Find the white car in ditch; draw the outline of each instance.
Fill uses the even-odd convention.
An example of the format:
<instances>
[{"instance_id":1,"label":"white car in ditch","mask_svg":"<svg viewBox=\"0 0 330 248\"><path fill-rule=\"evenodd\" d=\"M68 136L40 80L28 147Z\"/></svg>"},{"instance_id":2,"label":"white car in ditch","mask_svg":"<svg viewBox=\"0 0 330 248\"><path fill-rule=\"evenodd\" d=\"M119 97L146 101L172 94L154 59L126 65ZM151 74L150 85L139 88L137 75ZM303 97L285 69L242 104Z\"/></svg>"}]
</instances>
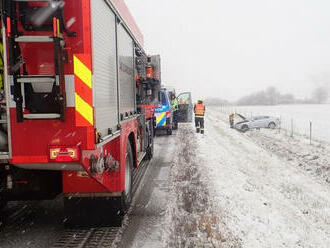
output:
<instances>
[{"instance_id":1,"label":"white car in ditch","mask_svg":"<svg viewBox=\"0 0 330 248\"><path fill-rule=\"evenodd\" d=\"M250 129L254 129L267 128L274 129L280 126L280 119L276 117L266 116L254 116L250 118L246 118L240 115L240 116L243 120L235 124L235 129L244 132Z\"/></svg>"}]
</instances>

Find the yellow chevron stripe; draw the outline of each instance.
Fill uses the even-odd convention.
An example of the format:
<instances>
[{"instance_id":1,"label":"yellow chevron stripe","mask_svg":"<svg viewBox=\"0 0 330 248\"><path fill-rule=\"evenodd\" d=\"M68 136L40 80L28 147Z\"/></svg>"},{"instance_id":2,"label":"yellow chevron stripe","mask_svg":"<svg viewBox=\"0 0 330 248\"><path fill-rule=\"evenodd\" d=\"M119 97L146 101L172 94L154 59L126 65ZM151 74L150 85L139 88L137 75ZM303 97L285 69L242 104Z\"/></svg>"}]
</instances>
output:
<instances>
[{"instance_id":1,"label":"yellow chevron stripe","mask_svg":"<svg viewBox=\"0 0 330 248\"><path fill-rule=\"evenodd\" d=\"M93 108L86 102L76 93L75 94L75 107L77 112L80 113L91 125L95 124L93 122Z\"/></svg>"},{"instance_id":2,"label":"yellow chevron stripe","mask_svg":"<svg viewBox=\"0 0 330 248\"><path fill-rule=\"evenodd\" d=\"M74 74L78 77L90 88L92 88L92 73L90 69L75 56L74 57Z\"/></svg>"},{"instance_id":3,"label":"yellow chevron stripe","mask_svg":"<svg viewBox=\"0 0 330 248\"><path fill-rule=\"evenodd\" d=\"M166 112L162 113L158 116L157 115L156 122L157 124L165 117L166 113L164 113ZM166 123L165 121L164 126Z\"/></svg>"}]
</instances>

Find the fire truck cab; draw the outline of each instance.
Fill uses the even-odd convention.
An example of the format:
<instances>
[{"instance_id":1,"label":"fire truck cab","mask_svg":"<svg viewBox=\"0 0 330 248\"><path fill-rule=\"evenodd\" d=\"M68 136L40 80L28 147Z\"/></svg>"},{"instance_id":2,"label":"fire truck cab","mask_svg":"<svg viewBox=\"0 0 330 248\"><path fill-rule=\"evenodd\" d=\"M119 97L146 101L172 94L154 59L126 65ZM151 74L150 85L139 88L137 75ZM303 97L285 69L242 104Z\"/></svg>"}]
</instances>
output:
<instances>
[{"instance_id":1,"label":"fire truck cab","mask_svg":"<svg viewBox=\"0 0 330 248\"><path fill-rule=\"evenodd\" d=\"M1 9L1 23L3 51L3 85L0 92L0 201L3 207L7 201L51 199L62 194L64 199L66 223L76 225L93 224L97 225L108 224L119 214L125 213L132 200L135 175L146 159L151 159L153 151L154 114L150 99L160 84L160 56L147 56L143 48L143 36L136 24L123 0L4 0Z\"/></svg>"}]
</instances>

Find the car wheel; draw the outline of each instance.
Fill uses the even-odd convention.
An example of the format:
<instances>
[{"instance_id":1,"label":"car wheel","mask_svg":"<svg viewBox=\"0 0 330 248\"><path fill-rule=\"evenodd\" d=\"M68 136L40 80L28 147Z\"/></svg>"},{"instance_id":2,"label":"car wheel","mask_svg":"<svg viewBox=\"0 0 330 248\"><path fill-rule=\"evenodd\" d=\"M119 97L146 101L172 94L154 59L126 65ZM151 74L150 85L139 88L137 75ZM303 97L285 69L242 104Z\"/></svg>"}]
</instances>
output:
<instances>
[{"instance_id":1,"label":"car wheel","mask_svg":"<svg viewBox=\"0 0 330 248\"><path fill-rule=\"evenodd\" d=\"M249 129L250 128L246 125L244 125L241 127L241 131L244 132L248 131Z\"/></svg>"},{"instance_id":2,"label":"car wheel","mask_svg":"<svg viewBox=\"0 0 330 248\"><path fill-rule=\"evenodd\" d=\"M268 128L273 129L277 128L276 127L276 124L274 122L270 122L272 123L269 123Z\"/></svg>"}]
</instances>

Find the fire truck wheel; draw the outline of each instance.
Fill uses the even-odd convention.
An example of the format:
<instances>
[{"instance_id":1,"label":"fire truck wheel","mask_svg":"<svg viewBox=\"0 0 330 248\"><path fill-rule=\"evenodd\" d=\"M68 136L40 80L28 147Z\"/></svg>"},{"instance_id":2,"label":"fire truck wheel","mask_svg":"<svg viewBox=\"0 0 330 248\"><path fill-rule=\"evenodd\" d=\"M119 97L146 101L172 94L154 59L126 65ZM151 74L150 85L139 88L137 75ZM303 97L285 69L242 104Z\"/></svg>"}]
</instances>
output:
<instances>
[{"instance_id":1,"label":"fire truck wheel","mask_svg":"<svg viewBox=\"0 0 330 248\"><path fill-rule=\"evenodd\" d=\"M122 211L125 213L128 209L131 203L132 199L132 194L133 168L133 154L131 145L128 141L127 146L126 158L125 171L125 189L122 193Z\"/></svg>"},{"instance_id":2,"label":"fire truck wheel","mask_svg":"<svg viewBox=\"0 0 330 248\"><path fill-rule=\"evenodd\" d=\"M154 135L153 124L151 123L150 127L149 131L150 129L149 138L148 136L149 142L147 143L149 143L148 147L146 151L146 158L149 160L151 160L153 156L154 150Z\"/></svg>"},{"instance_id":3,"label":"fire truck wheel","mask_svg":"<svg viewBox=\"0 0 330 248\"><path fill-rule=\"evenodd\" d=\"M6 201L0 201L0 211L1 211L6 207L7 203Z\"/></svg>"},{"instance_id":4,"label":"fire truck wheel","mask_svg":"<svg viewBox=\"0 0 330 248\"><path fill-rule=\"evenodd\" d=\"M172 128L168 128L170 129L167 129L167 133L168 135L172 135Z\"/></svg>"},{"instance_id":5,"label":"fire truck wheel","mask_svg":"<svg viewBox=\"0 0 330 248\"><path fill-rule=\"evenodd\" d=\"M151 139L151 144L150 142L148 149L147 147L146 158L149 160L151 160L153 156L154 150L154 142L152 138Z\"/></svg>"}]
</instances>

